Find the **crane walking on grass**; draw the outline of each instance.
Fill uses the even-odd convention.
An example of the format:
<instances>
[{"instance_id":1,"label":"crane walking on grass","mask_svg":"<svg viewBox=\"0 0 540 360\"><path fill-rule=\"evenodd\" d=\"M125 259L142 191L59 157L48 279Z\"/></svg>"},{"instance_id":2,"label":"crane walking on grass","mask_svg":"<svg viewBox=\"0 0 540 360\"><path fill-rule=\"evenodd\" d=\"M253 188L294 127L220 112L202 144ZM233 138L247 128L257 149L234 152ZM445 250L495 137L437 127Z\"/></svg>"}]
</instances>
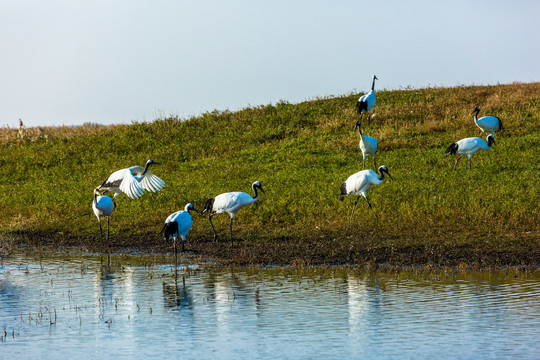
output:
<instances>
[{"instance_id":1,"label":"crane walking on grass","mask_svg":"<svg viewBox=\"0 0 540 360\"><path fill-rule=\"evenodd\" d=\"M103 232L101 222L101 217L106 217L107 225L107 234L106 238L107 244L109 239L109 229L110 217L115 207L112 199L108 196L101 195L98 188L94 188L94 198L92 204L93 211L97 218L99 223L100 227L101 238L103 239Z\"/></svg>"},{"instance_id":2,"label":"crane walking on grass","mask_svg":"<svg viewBox=\"0 0 540 360\"><path fill-rule=\"evenodd\" d=\"M374 86L375 86L375 80L379 79L375 76L377 75L373 75L372 80L372 87L370 92L360 97L356 105L356 109L358 114L362 115L363 112L368 112L368 123L371 119L371 112L374 107L376 102Z\"/></svg>"},{"instance_id":3,"label":"crane walking on grass","mask_svg":"<svg viewBox=\"0 0 540 360\"><path fill-rule=\"evenodd\" d=\"M374 165L376 168L376 162L375 155L378 149L378 143L375 138L363 135L361 129L361 122L360 120L356 122L355 131L357 127L359 131L360 139L359 146L362 152L363 158L363 170L365 168L366 153L372 156Z\"/></svg>"},{"instance_id":4,"label":"crane walking on grass","mask_svg":"<svg viewBox=\"0 0 540 360\"><path fill-rule=\"evenodd\" d=\"M494 135L495 132L503 128L501 120L497 117L493 116L486 116L478 119L478 114L481 108L477 107L473 110L474 120L476 125L485 133L489 135Z\"/></svg>"},{"instance_id":5,"label":"crane walking on grass","mask_svg":"<svg viewBox=\"0 0 540 360\"><path fill-rule=\"evenodd\" d=\"M185 249L185 245L186 237L193 223L191 214L190 213L191 210L198 212L195 208L191 202L185 205L184 209L176 212L172 214L167 217L163 226L161 232L165 241L168 241L172 236L173 240L173 246L175 254L175 259L177 259L177 238L180 237L182 241L182 247L181 251L184 252L188 251L198 253L198 250L193 250Z\"/></svg>"},{"instance_id":6,"label":"crane walking on grass","mask_svg":"<svg viewBox=\"0 0 540 360\"><path fill-rule=\"evenodd\" d=\"M166 184L158 177L148 170L151 165L158 165L160 164L150 159L146 163L144 168L140 166L134 166L129 168L125 168L114 172L98 187L98 189L114 193L113 199L115 198L123 192L130 198L137 198L143 194L146 189L155 192L161 190Z\"/></svg>"},{"instance_id":7,"label":"crane walking on grass","mask_svg":"<svg viewBox=\"0 0 540 360\"><path fill-rule=\"evenodd\" d=\"M451 154L460 154L460 156L456 159L455 164L453 169L456 170L457 163L463 155L467 155L469 160L468 163L469 171L471 168L471 159L473 154L480 150L486 151L491 149L491 147L495 142L493 135L489 134L486 139L487 143L482 139L477 137L465 138L453 143L447 148L445 157Z\"/></svg>"},{"instance_id":8,"label":"crane walking on grass","mask_svg":"<svg viewBox=\"0 0 540 360\"><path fill-rule=\"evenodd\" d=\"M203 209L203 213L208 212L209 214L208 218L212 227L214 234L214 241L217 241L217 234L214 226L212 222L212 217L217 214L224 213L228 213L230 216L230 221L229 225L231 245L231 248L233 244L232 231L232 223L235 215L242 207L256 202L259 198L258 189L265 193L259 181L256 181L251 185L255 195L253 196L243 192L230 192L221 194L207 200L204 205Z\"/></svg>"},{"instance_id":9,"label":"crane walking on grass","mask_svg":"<svg viewBox=\"0 0 540 360\"><path fill-rule=\"evenodd\" d=\"M361 195L365 198L370 209L373 209L367 197L366 192L371 189L372 186L382 184L386 173L391 179L391 176L386 166L384 165L378 168L379 176L374 170L362 170L350 176L346 181L342 183L341 187L340 200L343 201L344 197L350 195L359 195L355 202L351 214L351 218L354 213L358 201Z\"/></svg>"}]
</instances>

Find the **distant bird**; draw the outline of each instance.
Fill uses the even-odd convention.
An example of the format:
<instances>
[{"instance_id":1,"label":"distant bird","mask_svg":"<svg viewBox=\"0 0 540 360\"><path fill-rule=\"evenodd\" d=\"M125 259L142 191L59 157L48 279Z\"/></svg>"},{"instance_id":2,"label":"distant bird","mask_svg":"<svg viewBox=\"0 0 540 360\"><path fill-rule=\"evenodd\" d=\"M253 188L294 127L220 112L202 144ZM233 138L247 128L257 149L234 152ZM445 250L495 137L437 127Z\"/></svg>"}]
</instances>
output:
<instances>
[{"instance_id":1,"label":"distant bird","mask_svg":"<svg viewBox=\"0 0 540 360\"><path fill-rule=\"evenodd\" d=\"M473 111L474 119L475 123L484 133L493 135L497 130L501 130L503 128L501 120L497 117L493 116L486 116L478 119L478 114L481 108L477 107Z\"/></svg>"},{"instance_id":2,"label":"distant bird","mask_svg":"<svg viewBox=\"0 0 540 360\"><path fill-rule=\"evenodd\" d=\"M176 257L177 251L177 238L180 237L182 241L182 252L189 251L197 253L199 252L196 250L186 250L185 245L186 237L193 223L191 214L190 213L191 210L198 212L194 207L192 203L189 203L185 205L184 209L176 212L172 214L167 217L163 226L161 232L165 241L169 240L172 236L173 240L173 246Z\"/></svg>"},{"instance_id":3,"label":"distant bird","mask_svg":"<svg viewBox=\"0 0 540 360\"><path fill-rule=\"evenodd\" d=\"M360 120L363 112L368 112L369 116L368 117L368 123L371 119L371 113L376 103L374 86L375 84L375 80L379 79L375 76L377 75L373 75L372 80L372 87L370 92L360 97L356 105L356 109L358 114L360 114Z\"/></svg>"},{"instance_id":4,"label":"distant bird","mask_svg":"<svg viewBox=\"0 0 540 360\"><path fill-rule=\"evenodd\" d=\"M222 213L229 213L230 217L230 221L229 228L230 232L231 248L233 244L232 233L232 224L235 214L244 206L254 203L258 200L258 189L265 193L259 181L255 181L252 185L253 190L255 195L253 196L243 192L230 192L221 194L207 200L204 205L203 209L203 213L208 212L209 214L208 218L212 227L214 234L214 241L217 241L217 234L211 219L214 215Z\"/></svg>"},{"instance_id":5,"label":"distant bird","mask_svg":"<svg viewBox=\"0 0 540 360\"><path fill-rule=\"evenodd\" d=\"M457 163L463 155L467 155L469 160L468 165L471 170L471 159L473 154L480 150L484 150L486 151L491 149L491 147L495 142L493 135L489 134L486 139L487 144L483 139L476 137L462 139L452 144L447 148L446 152L446 156L453 154L459 154L461 155L457 158L453 169L456 170Z\"/></svg>"},{"instance_id":6,"label":"distant bird","mask_svg":"<svg viewBox=\"0 0 540 360\"><path fill-rule=\"evenodd\" d=\"M360 196L363 196L366 200L370 209L372 208L370 203L366 196L366 192L371 189L372 186L381 184L384 180L385 172L391 179L391 176L388 171L387 167L384 165L378 168L379 176L374 170L362 170L350 176L346 181L342 183L341 187L340 200L343 201L344 197L350 195L359 195L355 202L351 214L351 218L354 213L355 209Z\"/></svg>"},{"instance_id":7,"label":"distant bird","mask_svg":"<svg viewBox=\"0 0 540 360\"><path fill-rule=\"evenodd\" d=\"M366 154L372 155L375 168L376 166L376 162L375 155L377 151L378 147L378 143L375 138L363 135L361 129L361 120L357 121L355 127L355 131L358 127L360 138L359 146L362 152L363 158L363 169L365 169L365 164Z\"/></svg>"},{"instance_id":8,"label":"distant bird","mask_svg":"<svg viewBox=\"0 0 540 360\"><path fill-rule=\"evenodd\" d=\"M137 198L142 195L145 190L149 190L153 192L161 190L166 184L158 177L147 169L152 165L158 165L160 164L150 159L146 163L145 167L137 166L122 169L114 172L98 187L98 189L114 193L113 199L115 198L123 192L130 198Z\"/></svg>"},{"instance_id":9,"label":"distant bird","mask_svg":"<svg viewBox=\"0 0 540 360\"><path fill-rule=\"evenodd\" d=\"M94 198L92 204L93 211L99 222L101 236L103 240L103 232L101 222L101 217L106 217L107 223L107 233L106 240L108 243L109 235L109 227L110 217L115 207L112 199L108 196L102 196L100 193L98 188L94 188Z\"/></svg>"}]
</instances>

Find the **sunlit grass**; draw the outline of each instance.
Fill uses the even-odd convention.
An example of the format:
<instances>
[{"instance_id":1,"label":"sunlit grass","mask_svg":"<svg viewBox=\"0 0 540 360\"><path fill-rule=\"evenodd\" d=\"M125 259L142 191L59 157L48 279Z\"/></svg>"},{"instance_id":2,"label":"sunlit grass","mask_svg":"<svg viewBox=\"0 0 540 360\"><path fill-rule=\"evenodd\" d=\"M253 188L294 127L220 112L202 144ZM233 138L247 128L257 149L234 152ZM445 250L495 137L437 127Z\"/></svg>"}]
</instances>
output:
<instances>
[{"instance_id":1,"label":"sunlit grass","mask_svg":"<svg viewBox=\"0 0 540 360\"><path fill-rule=\"evenodd\" d=\"M540 141L540 83L491 86L418 89L377 92L376 116L370 125L364 120L362 132L379 140L378 165L387 165L394 179L372 189L369 194L373 210L361 198L353 219L348 222L354 196L338 202L340 184L351 174L361 170L362 159L358 144L358 133L354 131L356 94L292 104L284 102L232 112L214 112L190 119L162 118L149 123L109 126L90 124L84 126L34 129L0 129L3 145L0 151L0 199L3 211L0 222L3 235L42 234L87 246L99 243L99 229L91 208L92 192L113 170L144 163L149 157L160 162L152 171L166 182L166 187L159 193L147 193L136 201L123 195L118 198L111 229L112 245L165 247L158 234L165 217L191 201L199 209L206 199L227 191L251 192L250 183L259 179L266 191L258 203L240 211L234 221L234 235L244 245L271 249L287 261L296 257L343 258L348 251L352 257L369 249L404 249L415 246L484 247L505 251L521 246L538 245L540 235L538 209L540 187L538 152ZM452 171L455 158L443 156L447 145L464 137L484 136L474 123L470 114L476 105L481 107L481 115L494 115L502 118L504 130L496 135L497 146L487 152L479 152L473 156L471 172L465 159ZM212 252L211 231L206 217L196 215L188 240ZM226 239L228 215L215 216L217 233ZM365 165L373 167L369 158ZM275 259L271 253L264 258Z\"/></svg>"}]
</instances>

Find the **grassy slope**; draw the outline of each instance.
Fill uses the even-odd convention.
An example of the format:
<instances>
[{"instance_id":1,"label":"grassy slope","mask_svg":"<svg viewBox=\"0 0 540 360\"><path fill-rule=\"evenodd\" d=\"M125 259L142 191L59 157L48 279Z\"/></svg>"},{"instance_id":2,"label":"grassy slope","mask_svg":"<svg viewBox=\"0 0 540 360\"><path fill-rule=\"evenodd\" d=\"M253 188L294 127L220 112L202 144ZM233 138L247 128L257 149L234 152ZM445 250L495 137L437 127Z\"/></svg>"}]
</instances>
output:
<instances>
[{"instance_id":1,"label":"grassy slope","mask_svg":"<svg viewBox=\"0 0 540 360\"><path fill-rule=\"evenodd\" d=\"M113 246L164 250L169 248L157 234L165 217L191 201L199 209L206 199L225 191L251 191L250 184L259 179L268 194L258 204L242 210L235 219L234 229L239 246L231 256L234 261L285 263L389 261L396 263L446 263L473 262L481 264L517 263L536 264L540 259L539 199L540 83L428 89L377 92L376 119L369 125L364 120L363 132L379 140L378 165L387 165L394 179L372 189L369 194L373 212L361 198L351 223L348 216L355 198L338 201L339 188L343 181L362 166L357 133L353 132L357 94L296 104L282 103L230 112L209 113L184 121L173 118L122 126L85 128L79 130L45 129L41 135L17 141L6 129L3 134L5 146L0 149L0 199L3 215L0 220L4 243L46 241L56 245L81 245L93 249L99 242L99 228L91 209L92 190L115 169L144 163L149 157L163 164L151 170L167 183L160 193L147 193L137 201L119 196L111 230ZM493 149L473 156L473 171L466 170L466 158L452 171L454 157L443 157L449 143L465 137L484 136L473 122L470 112L477 104L482 110L480 115L495 115L501 118L504 126ZM211 256L228 257L228 242L211 243L211 228L205 217L196 215L189 237L192 246ZM219 215L214 221L219 234L226 239L228 215Z\"/></svg>"}]
</instances>

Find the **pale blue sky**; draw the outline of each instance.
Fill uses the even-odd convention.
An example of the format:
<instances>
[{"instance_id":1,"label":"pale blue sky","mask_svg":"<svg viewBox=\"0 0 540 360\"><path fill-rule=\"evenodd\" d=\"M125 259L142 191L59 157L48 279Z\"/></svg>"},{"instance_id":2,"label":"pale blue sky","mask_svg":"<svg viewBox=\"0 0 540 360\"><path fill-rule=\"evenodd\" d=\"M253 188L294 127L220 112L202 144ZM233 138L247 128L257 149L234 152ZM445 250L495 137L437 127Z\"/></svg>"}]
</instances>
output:
<instances>
[{"instance_id":1,"label":"pale blue sky","mask_svg":"<svg viewBox=\"0 0 540 360\"><path fill-rule=\"evenodd\" d=\"M369 90L372 73L379 77L376 88L395 89L406 87L446 86L540 81L540 1L414 1L350 1L288 0L259 1L95 0L0 0L0 125L18 126L19 117L28 126L81 124L85 122L95 122L104 124L151 120L172 114L187 117L215 109L236 109L286 100L292 102Z\"/></svg>"}]
</instances>

